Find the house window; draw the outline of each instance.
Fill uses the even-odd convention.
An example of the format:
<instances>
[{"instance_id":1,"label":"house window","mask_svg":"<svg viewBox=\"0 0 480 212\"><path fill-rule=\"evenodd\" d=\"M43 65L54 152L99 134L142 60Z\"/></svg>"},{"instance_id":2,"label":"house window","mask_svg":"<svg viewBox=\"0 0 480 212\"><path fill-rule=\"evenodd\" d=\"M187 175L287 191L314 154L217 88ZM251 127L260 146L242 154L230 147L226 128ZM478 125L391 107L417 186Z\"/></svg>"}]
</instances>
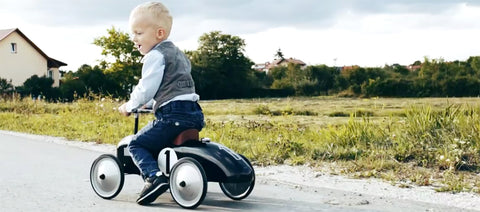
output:
<instances>
[{"instance_id":1,"label":"house window","mask_svg":"<svg viewBox=\"0 0 480 212\"><path fill-rule=\"evenodd\" d=\"M48 70L47 73L47 77L53 79L53 71L52 70Z\"/></svg>"},{"instance_id":2,"label":"house window","mask_svg":"<svg viewBox=\"0 0 480 212\"><path fill-rule=\"evenodd\" d=\"M11 53L17 53L17 44L15 43L11 43Z\"/></svg>"}]
</instances>

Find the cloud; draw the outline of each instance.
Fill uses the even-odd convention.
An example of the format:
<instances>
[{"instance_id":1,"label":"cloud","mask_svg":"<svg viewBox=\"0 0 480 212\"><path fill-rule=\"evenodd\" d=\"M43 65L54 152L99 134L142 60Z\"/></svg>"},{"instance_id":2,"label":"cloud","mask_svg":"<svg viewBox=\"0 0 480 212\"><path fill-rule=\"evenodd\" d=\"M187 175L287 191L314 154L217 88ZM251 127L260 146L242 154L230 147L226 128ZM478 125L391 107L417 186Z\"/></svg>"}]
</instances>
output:
<instances>
[{"instance_id":1,"label":"cloud","mask_svg":"<svg viewBox=\"0 0 480 212\"><path fill-rule=\"evenodd\" d=\"M326 0L319 1L315 0L232 0L164 0L163 2L171 11L175 18L182 19L194 17L196 21L241 22L257 26L251 30L254 31L265 28L292 26L306 28L328 27L335 23L334 19L348 12L363 14L394 13L406 13L435 14L448 10L453 5L463 3L471 5L480 5L477 1L425 0ZM128 20L128 15L133 7L145 1L139 0L120 1L116 0L104 0L100 1L92 0L25 0L12 2L8 0L0 0L0 13L13 11L32 22L43 25L62 25L81 26L109 24Z\"/></svg>"},{"instance_id":2,"label":"cloud","mask_svg":"<svg viewBox=\"0 0 480 212\"><path fill-rule=\"evenodd\" d=\"M462 3L461 1L443 0L391 0L387 1L383 0L325 0L321 1L315 0L252 0L236 1L214 0L188 0L184 1L168 0L163 1L170 9L176 18L189 17L197 17L199 21L203 19L212 20L223 20L247 22L255 22L259 25L274 27L294 26L297 27L319 27L328 26L334 23L334 19L347 13L356 13L364 15L387 13L395 13L400 14L404 13L429 14L436 14L444 12L448 10L453 6ZM466 3L471 1L463 1Z\"/></svg>"},{"instance_id":3,"label":"cloud","mask_svg":"<svg viewBox=\"0 0 480 212\"><path fill-rule=\"evenodd\" d=\"M459 13L463 13L465 7L469 8L480 4L472 1L434 0L326 0L319 1L315 0L250 0L236 1L214 0L185 0L181 1L171 0L164 0L165 4L169 7L174 19L173 37L177 40L197 39L201 34L216 30L235 35L243 35L257 33L271 29L288 27L300 30L327 30L333 28L338 28L350 30L375 30L381 32L390 32L401 31L403 27L419 29L454 27L458 28L479 27L480 25L465 18L459 18Z\"/></svg>"},{"instance_id":4,"label":"cloud","mask_svg":"<svg viewBox=\"0 0 480 212\"><path fill-rule=\"evenodd\" d=\"M132 8L144 1L136 0L123 1L109 0L96 1L94 0L71 0L67 1L63 0L30 0L14 1L0 0L0 13L12 13L17 15L25 21L39 25L48 26L69 26L73 27L78 26L83 26L109 24L128 20L128 16Z\"/></svg>"},{"instance_id":5,"label":"cloud","mask_svg":"<svg viewBox=\"0 0 480 212\"><path fill-rule=\"evenodd\" d=\"M256 22L271 27L277 27L281 26L313 23L317 24L329 19L335 15L335 11L332 4L322 5L316 0L299 0L295 1L285 0L261 0L232 1L210 0L198 1L190 0L190 4L177 8L178 2L172 0L170 7L173 14L177 13L178 17L187 16L196 16L210 20L224 20L239 22Z\"/></svg>"},{"instance_id":6,"label":"cloud","mask_svg":"<svg viewBox=\"0 0 480 212\"><path fill-rule=\"evenodd\" d=\"M335 57L338 64L381 64L394 58L407 58L397 62L410 62L425 55L457 58L478 53L473 43L480 33L480 21L480 4L479 0L285 0L160 0L169 8L174 18L174 26L171 37L181 49L196 49L198 37L203 34L216 30L244 38L247 43L247 51L256 61L269 61L277 49L281 48L287 55L300 58L310 63L331 63ZM58 59L63 60L73 67L79 64L95 60L93 54L98 52L91 43L95 37L103 36L111 26L128 32L128 18L130 11L145 0L67 0L24 0L18 1L0 0L0 28L9 28L18 27L48 54L56 58L59 51ZM76 56L74 52L91 53L91 59ZM60 48L54 50L51 46L70 47L76 51L69 52Z\"/></svg>"}]
</instances>

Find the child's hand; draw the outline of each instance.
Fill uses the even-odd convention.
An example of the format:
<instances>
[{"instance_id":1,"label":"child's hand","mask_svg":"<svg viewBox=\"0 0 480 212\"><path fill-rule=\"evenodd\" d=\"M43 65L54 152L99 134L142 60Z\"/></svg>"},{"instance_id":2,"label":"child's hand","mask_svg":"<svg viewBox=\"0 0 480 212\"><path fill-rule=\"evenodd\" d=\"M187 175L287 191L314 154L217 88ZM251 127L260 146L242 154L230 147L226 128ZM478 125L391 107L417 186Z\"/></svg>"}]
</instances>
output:
<instances>
[{"instance_id":1,"label":"child's hand","mask_svg":"<svg viewBox=\"0 0 480 212\"><path fill-rule=\"evenodd\" d=\"M126 116L128 116L132 113L128 112L127 113L126 107L126 103L123 104L118 108L119 112Z\"/></svg>"}]
</instances>

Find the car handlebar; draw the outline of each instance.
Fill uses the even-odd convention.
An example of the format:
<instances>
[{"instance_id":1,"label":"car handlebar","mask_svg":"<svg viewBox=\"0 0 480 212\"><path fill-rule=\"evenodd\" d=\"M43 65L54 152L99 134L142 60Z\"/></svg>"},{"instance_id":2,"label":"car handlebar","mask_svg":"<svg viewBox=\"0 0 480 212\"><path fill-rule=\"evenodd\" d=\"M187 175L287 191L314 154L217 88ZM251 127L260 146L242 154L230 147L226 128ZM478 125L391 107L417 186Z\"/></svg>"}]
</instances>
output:
<instances>
[{"instance_id":1,"label":"car handlebar","mask_svg":"<svg viewBox=\"0 0 480 212\"><path fill-rule=\"evenodd\" d=\"M153 113L153 109L149 108L134 108L136 109L132 109L132 113Z\"/></svg>"}]
</instances>

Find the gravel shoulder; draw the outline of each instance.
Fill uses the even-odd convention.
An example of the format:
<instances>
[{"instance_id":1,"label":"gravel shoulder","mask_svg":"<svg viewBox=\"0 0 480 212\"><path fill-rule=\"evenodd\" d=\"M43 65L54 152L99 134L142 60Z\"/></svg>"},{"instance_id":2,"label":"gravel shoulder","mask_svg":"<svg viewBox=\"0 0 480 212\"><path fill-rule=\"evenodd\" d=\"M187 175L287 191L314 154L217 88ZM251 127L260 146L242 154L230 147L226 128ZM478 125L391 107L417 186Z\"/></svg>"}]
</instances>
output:
<instances>
[{"instance_id":1,"label":"gravel shoulder","mask_svg":"<svg viewBox=\"0 0 480 212\"><path fill-rule=\"evenodd\" d=\"M436 205L443 205L468 210L476 210L480 211L480 194L461 192L463 193L436 192L433 187L427 186L413 186L409 188L401 188L378 179L353 179L338 175L333 175L319 171L307 166L296 166L280 165L278 166L255 167L256 174L258 183L288 186L307 192L319 193L322 189L335 190L355 193L360 196L365 195L381 198L415 201L423 202ZM98 144L91 142L86 142L70 141L62 138L21 133L0 130L0 134L12 135L26 137L37 140L72 146L102 153L110 153L114 154L116 148L114 145ZM333 202L329 204L347 204L337 200ZM361 204L369 204L367 199L360 203Z\"/></svg>"},{"instance_id":2,"label":"gravel shoulder","mask_svg":"<svg viewBox=\"0 0 480 212\"><path fill-rule=\"evenodd\" d=\"M258 178L271 182L275 182L284 184L288 184L296 188L303 190L307 190L311 192L317 192L323 189L331 189L355 193L359 195L367 195L379 198L383 198L423 202L435 205L441 205L468 210L476 210L480 211L480 195L474 193L460 192L462 193L440 192L436 192L433 187L427 186L413 186L409 188L401 188L379 179L353 179L342 176L323 173L306 166L292 166L282 165L280 166L257 167L255 171ZM341 201L335 204L342 204ZM368 201L368 197L364 201Z\"/></svg>"}]
</instances>

